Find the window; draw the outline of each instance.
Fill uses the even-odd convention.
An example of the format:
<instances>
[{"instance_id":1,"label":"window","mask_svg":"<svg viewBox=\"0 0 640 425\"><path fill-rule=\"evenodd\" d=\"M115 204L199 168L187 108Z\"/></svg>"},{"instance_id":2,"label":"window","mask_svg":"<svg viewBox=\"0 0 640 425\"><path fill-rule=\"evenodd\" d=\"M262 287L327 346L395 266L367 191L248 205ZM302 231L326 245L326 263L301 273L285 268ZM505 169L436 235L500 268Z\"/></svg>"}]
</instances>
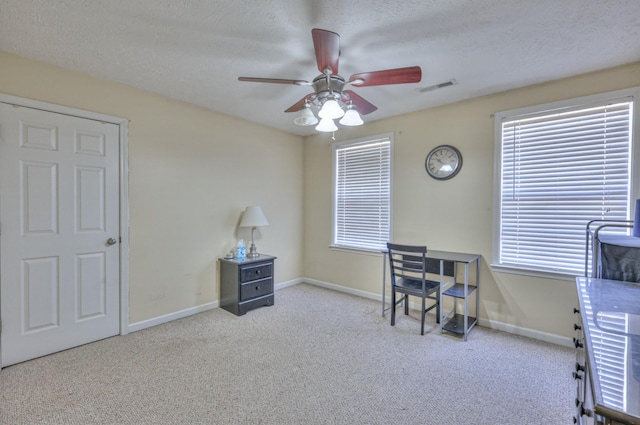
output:
<instances>
[{"instance_id":1,"label":"window","mask_svg":"<svg viewBox=\"0 0 640 425\"><path fill-rule=\"evenodd\" d=\"M496 114L496 222L494 226L494 266L573 275L584 274L586 224L591 220L629 220L631 204L633 91L629 90L527 109Z\"/></svg>"},{"instance_id":2,"label":"window","mask_svg":"<svg viewBox=\"0 0 640 425\"><path fill-rule=\"evenodd\" d=\"M337 247L379 251L386 247L386 242L391 241L391 182L392 148L393 138L392 134L366 138L332 144L333 152L334 191L333 196L333 233L332 246Z\"/></svg>"}]
</instances>

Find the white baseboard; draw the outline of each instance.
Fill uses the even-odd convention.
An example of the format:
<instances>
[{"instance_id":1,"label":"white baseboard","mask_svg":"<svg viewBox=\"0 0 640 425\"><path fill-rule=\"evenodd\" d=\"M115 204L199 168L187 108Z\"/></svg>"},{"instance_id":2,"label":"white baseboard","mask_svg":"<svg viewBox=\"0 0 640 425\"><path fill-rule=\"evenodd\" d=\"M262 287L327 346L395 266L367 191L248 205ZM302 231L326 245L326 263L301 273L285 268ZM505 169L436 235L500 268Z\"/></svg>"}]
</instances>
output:
<instances>
[{"instance_id":1,"label":"white baseboard","mask_svg":"<svg viewBox=\"0 0 640 425\"><path fill-rule=\"evenodd\" d=\"M484 327L551 343L562 346L573 347L573 340L570 338L504 323L493 320L480 318L478 324ZM129 332L133 332L176 320L219 307L219 301L209 303L139 322L129 325ZM275 285L274 289L278 290L301 283L306 283L332 290L349 294L381 302L381 295L366 291L359 290L338 285L314 279L302 278L298 278Z\"/></svg>"},{"instance_id":2,"label":"white baseboard","mask_svg":"<svg viewBox=\"0 0 640 425\"><path fill-rule=\"evenodd\" d=\"M288 281L277 284L274 286L274 290L278 290L301 283L305 282L306 281L302 278L292 280Z\"/></svg>"},{"instance_id":3,"label":"white baseboard","mask_svg":"<svg viewBox=\"0 0 640 425\"><path fill-rule=\"evenodd\" d=\"M148 328L193 315L199 313L213 309L219 306L219 302L215 301L198 306L186 309L154 318L134 323L129 325L129 332L133 332Z\"/></svg>"},{"instance_id":4,"label":"white baseboard","mask_svg":"<svg viewBox=\"0 0 640 425\"><path fill-rule=\"evenodd\" d=\"M381 301L381 295L369 292L346 287L326 282L313 279L303 278L305 279L301 279L302 282L311 284L317 286L322 287L340 292L346 293L377 301Z\"/></svg>"},{"instance_id":5,"label":"white baseboard","mask_svg":"<svg viewBox=\"0 0 640 425\"><path fill-rule=\"evenodd\" d=\"M478 325L488 328L547 342L568 347L573 347L573 342L571 338L565 337L558 335L543 332L532 329L517 326L492 320L479 318ZM354 289L313 279L301 279L303 282L322 287L374 300L381 302L382 298L380 294L373 293ZM391 302L387 296L387 305Z\"/></svg>"},{"instance_id":6,"label":"white baseboard","mask_svg":"<svg viewBox=\"0 0 640 425\"><path fill-rule=\"evenodd\" d=\"M129 332L133 332L137 331L158 325L193 315L219 307L219 301L214 301L203 305L186 309L154 318L135 323L129 325L128 330ZM274 289L277 290L300 283L304 282L304 279L300 278L276 284Z\"/></svg>"},{"instance_id":7,"label":"white baseboard","mask_svg":"<svg viewBox=\"0 0 640 425\"><path fill-rule=\"evenodd\" d=\"M480 318L478 324L484 327L505 332L530 338L547 342L562 346L573 347L573 342L571 338L527 328L517 326L492 320Z\"/></svg>"}]
</instances>

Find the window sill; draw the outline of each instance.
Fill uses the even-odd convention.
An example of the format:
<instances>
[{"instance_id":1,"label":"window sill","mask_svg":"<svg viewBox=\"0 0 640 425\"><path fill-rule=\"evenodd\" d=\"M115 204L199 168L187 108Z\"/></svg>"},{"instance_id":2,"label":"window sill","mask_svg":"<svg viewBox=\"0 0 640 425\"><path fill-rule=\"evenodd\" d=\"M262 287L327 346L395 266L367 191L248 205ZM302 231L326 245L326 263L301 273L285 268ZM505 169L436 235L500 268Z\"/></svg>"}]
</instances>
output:
<instances>
[{"instance_id":1,"label":"window sill","mask_svg":"<svg viewBox=\"0 0 640 425\"><path fill-rule=\"evenodd\" d=\"M574 281L577 276L576 274L571 274L563 272L546 271L538 270L528 269L512 266L508 266L496 264L491 264L490 266L493 271L501 273L514 274L547 279L561 280L570 281Z\"/></svg>"},{"instance_id":2,"label":"window sill","mask_svg":"<svg viewBox=\"0 0 640 425\"><path fill-rule=\"evenodd\" d=\"M383 253L382 249L378 250L365 248L360 248L352 247L337 245L330 245L329 247L331 250L351 253L377 256L381 256Z\"/></svg>"}]
</instances>

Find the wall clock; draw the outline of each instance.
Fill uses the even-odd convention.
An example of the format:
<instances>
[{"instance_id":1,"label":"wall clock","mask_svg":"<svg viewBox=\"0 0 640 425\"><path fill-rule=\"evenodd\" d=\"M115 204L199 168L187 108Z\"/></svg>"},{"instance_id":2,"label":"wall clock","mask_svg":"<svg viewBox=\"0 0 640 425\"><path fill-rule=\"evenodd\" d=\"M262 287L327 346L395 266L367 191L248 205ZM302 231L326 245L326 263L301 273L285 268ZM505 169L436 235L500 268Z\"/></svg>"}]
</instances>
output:
<instances>
[{"instance_id":1,"label":"wall clock","mask_svg":"<svg viewBox=\"0 0 640 425\"><path fill-rule=\"evenodd\" d=\"M449 145L443 145L433 148L425 159L425 167L428 174L435 179L440 180L446 180L454 177L459 172L462 165L462 155L458 149Z\"/></svg>"}]
</instances>

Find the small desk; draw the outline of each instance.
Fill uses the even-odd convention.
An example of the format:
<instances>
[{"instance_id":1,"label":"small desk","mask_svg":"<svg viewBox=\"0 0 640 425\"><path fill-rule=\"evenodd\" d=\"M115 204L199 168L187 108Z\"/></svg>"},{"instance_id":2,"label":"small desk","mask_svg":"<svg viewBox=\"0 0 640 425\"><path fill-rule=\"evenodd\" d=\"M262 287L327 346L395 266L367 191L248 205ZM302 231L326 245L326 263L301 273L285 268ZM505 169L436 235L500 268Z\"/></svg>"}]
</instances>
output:
<instances>
[{"instance_id":1,"label":"small desk","mask_svg":"<svg viewBox=\"0 0 640 425\"><path fill-rule=\"evenodd\" d=\"M465 341L470 330L477 324L478 318L469 316L468 305L470 295L475 291L475 314L478 315L479 307L479 277L480 255L431 250L427 250L426 256L427 260L439 261L440 287L439 295L441 332L450 332L462 335ZM383 249L383 268L382 291L382 316L384 317L387 310L386 303L386 285L387 251ZM445 312L442 305L442 296L453 296L453 310ZM453 279L445 280L444 270L446 269L445 263L453 263ZM464 283L457 283L457 264L464 264ZM475 263L476 278L474 286L469 283L469 270L472 263ZM457 299L463 299L464 307L462 314L457 313Z\"/></svg>"}]
</instances>

